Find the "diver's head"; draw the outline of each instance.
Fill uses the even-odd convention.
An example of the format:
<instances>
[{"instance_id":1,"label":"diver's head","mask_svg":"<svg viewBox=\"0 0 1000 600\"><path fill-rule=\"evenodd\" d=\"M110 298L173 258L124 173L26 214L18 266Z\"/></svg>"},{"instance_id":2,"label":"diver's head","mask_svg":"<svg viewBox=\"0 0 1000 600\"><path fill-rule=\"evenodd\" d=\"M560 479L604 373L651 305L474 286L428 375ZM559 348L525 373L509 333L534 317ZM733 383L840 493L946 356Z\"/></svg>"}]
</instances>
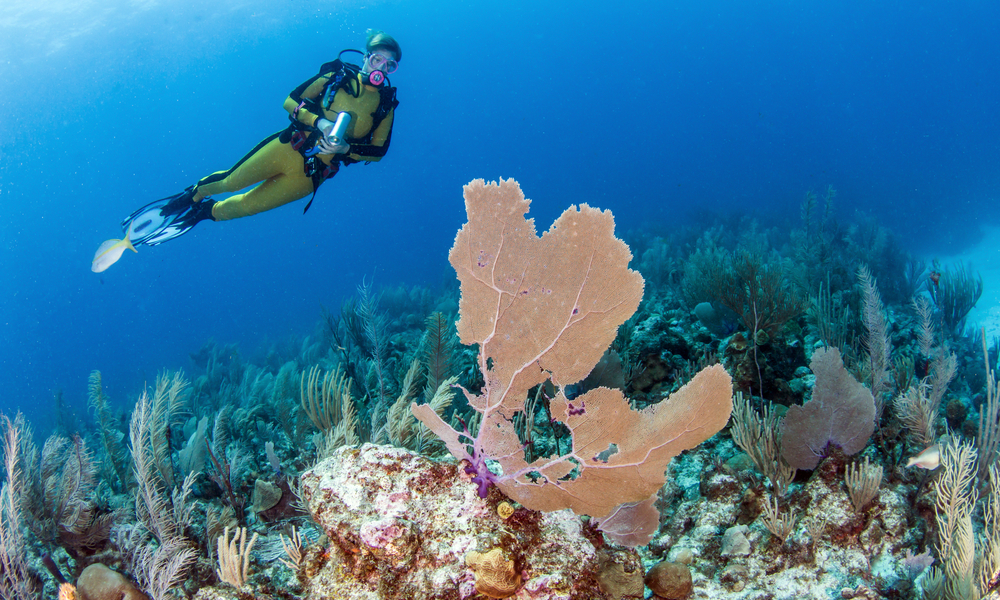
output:
<instances>
[{"instance_id":1,"label":"diver's head","mask_svg":"<svg viewBox=\"0 0 1000 600\"><path fill-rule=\"evenodd\" d=\"M398 63L401 59L401 50L399 45L393 37L382 31L369 29L367 33L366 52L364 63L362 67L362 72L367 82L377 86L382 84L385 80L386 75L392 74L398 67Z\"/></svg>"}]
</instances>

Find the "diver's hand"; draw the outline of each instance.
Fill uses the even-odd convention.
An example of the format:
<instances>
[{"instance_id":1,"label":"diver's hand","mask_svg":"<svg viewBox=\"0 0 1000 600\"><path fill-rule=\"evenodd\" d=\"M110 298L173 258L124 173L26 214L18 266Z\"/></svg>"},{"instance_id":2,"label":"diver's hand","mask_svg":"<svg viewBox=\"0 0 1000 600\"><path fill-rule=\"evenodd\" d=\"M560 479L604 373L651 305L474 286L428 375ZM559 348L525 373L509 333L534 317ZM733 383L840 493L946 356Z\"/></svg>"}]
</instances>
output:
<instances>
[{"instance_id":1,"label":"diver's hand","mask_svg":"<svg viewBox=\"0 0 1000 600\"><path fill-rule=\"evenodd\" d=\"M335 125L334 123L326 119L321 117L315 121L314 126L317 129L323 134L324 138L328 138L330 135Z\"/></svg>"},{"instance_id":2,"label":"diver's hand","mask_svg":"<svg viewBox=\"0 0 1000 600\"><path fill-rule=\"evenodd\" d=\"M350 145L342 141L335 143L330 136L335 126L334 123L324 118L318 118L314 125L323 135L322 139L315 145L321 150L317 153L326 155L335 154L346 154L349 150Z\"/></svg>"},{"instance_id":3,"label":"diver's hand","mask_svg":"<svg viewBox=\"0 0 1000 600\"><path fill-rule=\"evenodd\" d=\"M316 147L320 149L318 153L322 155L341 154L349 153L350 145L344 142L334 143L330 138L323 136L325 137L317 142Z\"/></svg>"}]
</instances>

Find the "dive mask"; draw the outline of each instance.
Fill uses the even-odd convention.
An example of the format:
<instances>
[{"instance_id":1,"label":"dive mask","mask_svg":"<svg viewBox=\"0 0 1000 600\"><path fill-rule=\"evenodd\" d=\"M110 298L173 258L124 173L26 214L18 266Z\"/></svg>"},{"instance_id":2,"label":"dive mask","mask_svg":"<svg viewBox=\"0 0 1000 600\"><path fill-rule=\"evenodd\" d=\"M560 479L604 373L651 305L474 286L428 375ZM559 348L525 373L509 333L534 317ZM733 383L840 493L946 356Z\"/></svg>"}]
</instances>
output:
<instances>
[{"instance_id":1,"label":"dive mask","mask_svg":"<svg viewBox=\"0 0 1000 600\"><path fill-rule=\"evenodd\" d=\"M365 57L365 64L362 73L368 83L377 87L382 85L385 81L387 75L395 72L398 67L398 62L379 53L368 53Z\"/></svg>"},{"instance_id":2,"label":"dive mask","mask_svg":"<svg viewBox=\"0 0 1000 600\"><path fill-rule=\"evenodd\" d=\"M393 74L398 68L398 62L395 60L379 53L368 53L366 56L366 61L373 71L378 70L382 71L387 75Z\"/></svg>"},{"instance_id":3,"label":"dive mask","mask_svg":"<svg viewBox=\"0 0 1000 600\"><path fill-rule=\"evenodd\" d=\"M394 73L398 68L398 62L382 54L376 53L364 53L358 50L347 49L340 52L338 58L343 62L353 65L359 69L364 83L378 87L385 83L388 75ZM357 64L356 59L360 59L361 64Z\"/></svg>"}]
</instances>

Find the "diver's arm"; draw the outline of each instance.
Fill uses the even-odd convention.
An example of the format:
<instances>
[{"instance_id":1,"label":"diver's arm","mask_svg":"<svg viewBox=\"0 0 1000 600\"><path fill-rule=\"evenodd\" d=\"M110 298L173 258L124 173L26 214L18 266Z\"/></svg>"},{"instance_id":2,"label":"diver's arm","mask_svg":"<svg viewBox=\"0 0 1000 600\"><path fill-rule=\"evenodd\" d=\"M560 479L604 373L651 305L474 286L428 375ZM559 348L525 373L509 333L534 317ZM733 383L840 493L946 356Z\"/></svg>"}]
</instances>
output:
<instances>
[{"instance_id":1,"label":"diver's arm","mask_svg":"<svg viewBox=\"0 0 1000 600\"><path fill-rule=\"evenodd\" d=\"M284 109L297 121L308 126L314 126L317 119L323 115L319 100L325 85L330 77L323 75L318 75L305 82L293 90L283 104Z\"/></svg>"},{"instance_id":2,"label":"diver's arm","mask_svg":"<svg viewBox=\"0 0 1000 600\"><path fill-rule=\"evenodd\" d=\"M357 161L377 162L385 155L390 145L392 128L394 116L394 107L388 113L372 136L372 144L351 144L349 157Z\"/></svg>"}]
</instances>

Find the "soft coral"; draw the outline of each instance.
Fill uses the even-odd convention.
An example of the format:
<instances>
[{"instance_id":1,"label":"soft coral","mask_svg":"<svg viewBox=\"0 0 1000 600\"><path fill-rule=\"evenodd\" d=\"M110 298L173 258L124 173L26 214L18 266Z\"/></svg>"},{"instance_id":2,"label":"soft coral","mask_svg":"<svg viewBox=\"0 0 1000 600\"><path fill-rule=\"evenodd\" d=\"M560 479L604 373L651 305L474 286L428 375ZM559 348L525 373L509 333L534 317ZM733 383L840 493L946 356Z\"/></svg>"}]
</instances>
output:
<instances>
[{"instance_id":1,"label":"soft coral","mask_svg":"<svg viewBox=\"0 0 1000 600\"><path fill-rule=\"evenodd\" d=\"M707 368L665 402L635 412L618 389L597 388L570 402L560 387L580 381L588 374L615 337L618 327L635 312L643 293L643 277L628 268L631 252L615 235L613 215L585 205L568 209L540 239L535 233L533 222L524 218L530 204L513 180L487 184L478 179L465 187L468 222L459 233L449 256L461 282L460 319L456 327L464 344L479 344L479 366L485 380L481 395L463 390L471 407L483 415L475 436L463 425L463 432L456 431L427 405L411 405L414 415L444 440L452 455L468 462L465 468L484 498L492 484L528 508L548 511L567 508L602 519L612 516L620 505L644 502L661 487L670 457L711 437L727 423L732 407L731 379L721 366ZM573 437L571 452L527 462L512 418L523 409L529 389L550 379L558 391L550 401L551 416L566 425ZM488 461L497 462L503 475L494 474Z\"/></svg>"}]
</instances>

